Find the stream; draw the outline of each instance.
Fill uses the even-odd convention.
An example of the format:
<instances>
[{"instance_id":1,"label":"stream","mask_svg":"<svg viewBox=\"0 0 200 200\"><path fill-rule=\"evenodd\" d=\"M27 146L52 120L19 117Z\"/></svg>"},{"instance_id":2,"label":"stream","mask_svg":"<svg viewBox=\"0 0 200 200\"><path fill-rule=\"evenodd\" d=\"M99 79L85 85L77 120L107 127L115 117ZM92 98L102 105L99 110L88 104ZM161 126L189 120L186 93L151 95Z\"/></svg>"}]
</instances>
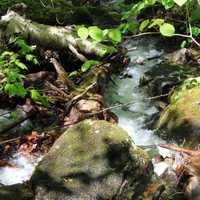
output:
<instances>
[{"instance_id":1,"label":"stream","mask_svg":"<svg viewBox=\"0 0 200 200\"><path fill-rule=\"evenodd\" d=\"M164 53L164 49L158 47L159 39L149 39L145 39L129 40L125 45L128 49L136 47L136 49L128 53L131 60L129 66L123 71L121 75L114 75L113 78L114 83L110 82L105 92L105 100L108 106L112 106L120 103L125 104L131 101L131 104L127 106L123 106L112 110L119 118L119 126L126 130L136 145L143 146L151 146L144 149L151 154L160 154L164 157L169 156L170 152L155 145L157 144L166 143L163 140L154 134L154 130L149 130L147 125L152 121L153 117L158 111L153 102L148 99L149 97L144 89L139 87L140 78L144 75L144 73L162 61L162 56ZM17 166L13 168L7 167L0 167L0 183L6 185L10 185L23 182L30 179L36 165L41 160L42 156L39 156L28 158L25 156L19 154L15 154L10 160L11 163ZM154 165L154 170L158 175L162 173L165 168L159 166L157 170Z\"/></svg>"},{"instance_id":2,"label":"stream","mask_svg":"<svg viewBox=\"0 0 200 200\"><path fill-rule=\"evenodd\" d=\"M105 98L108 106L112 106L118 104L126 104L132 102L128 105L122 106L116 109L111 110L118 116L119 122L119 126L126 130L136 145L141 146L146 146L145 150L151 154L156 154L158 153L164 157L171 156L171 151L155 146L166 142L154 134L154 130L150 130L147 125L152 122L154 116L158 111L153 101L149 100L149 96L144 88L140 87L140 80L143 76L145 72L156 66L160 64L164 58L165 53L165 49L161 47L162 41L156 38L148 38L142 39L130 40L124 44L127 49L134 49L128 53L130 59L130 63L128 67L119 75L114 75L112 78L113 82L110 82L105 92Z\"/></svg>"}]
</instances>

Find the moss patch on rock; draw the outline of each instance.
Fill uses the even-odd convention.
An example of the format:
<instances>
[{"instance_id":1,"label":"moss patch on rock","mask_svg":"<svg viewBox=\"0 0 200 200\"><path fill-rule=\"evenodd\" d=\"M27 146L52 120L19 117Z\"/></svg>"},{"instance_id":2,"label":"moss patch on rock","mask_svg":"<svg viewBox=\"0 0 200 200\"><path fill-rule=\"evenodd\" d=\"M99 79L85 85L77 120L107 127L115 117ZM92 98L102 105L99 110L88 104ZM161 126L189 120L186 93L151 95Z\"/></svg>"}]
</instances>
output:
<instances>
[{"instance_id":1,"label":"moss patch on rock","mask_svg":"<svg viewBox=\"0 0 200 200\"><path fill-rule=\"evenodd\" d=\"M200 99L200 87L196 86L196 87L190 89L179 91L181 90L176 90L173 94L171 98L171 102L167 108L163 111L157 124L157 128L162 130L162 129L166 130L164 132L166 137L171 139L175 139L179 140L180 139L187 138L187 140L194 140L192 139L197 138L196 143L200 137L200 107L199 103Z\"/></svg>"},{"instance_id":2,"label":"moss patch on rock","mask_svg":"<svg viewBox=\"0 0 200 200\"><path fill-rule=\"evenodd\" d=\"M150 176L152 172L147 154L142 150L135 146L126 132L117 126L104 121L99 121L85 120L67 130L56 142L50 151L40 163L32 177L32 181L36 195L37 200L50 199L72 199L76 200L97 199L112 199L118 195L122 196L122 199L129 199L136 198L139 189L145 187L145 182ZM125 180L126 185L119 194L119 190Z\"/></svg>"}]
</instances>

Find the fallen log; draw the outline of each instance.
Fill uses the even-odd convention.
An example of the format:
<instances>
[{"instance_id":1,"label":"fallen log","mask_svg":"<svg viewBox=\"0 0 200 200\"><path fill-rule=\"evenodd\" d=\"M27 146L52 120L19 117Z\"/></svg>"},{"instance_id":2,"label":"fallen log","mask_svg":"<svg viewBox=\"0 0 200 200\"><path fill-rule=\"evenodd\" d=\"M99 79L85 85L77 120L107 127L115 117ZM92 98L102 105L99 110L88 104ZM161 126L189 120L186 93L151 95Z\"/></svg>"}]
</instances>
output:
<instances>
[{"instance_id":1,"label":"fallen log","mask_svg":"<svg viewBox=\"0 0 200 200\"><path fill-rule=\"evenodd\" d=\"M102 57L108 53L114 53L115 49L109 46L99 43L95 43L89 39L83 39L79 38L73 26L67 26L63 27L59 26L51 26L37 23L27 19L21 16L13 11L9 11L6 15L2 16L0 22L0 29L4 30L5 36L9 37L13 35L18 35L40 46L43 46L47 48L56 49L60 50L67 49L71 50L73 54L83 61L85 61L85 56L80 56L79 51L85 54L90 54Z\"/></svg>"},{"instance_id":2,"label":"fallen log","mask_svg":"<svg viewBox=\"0 0 200 200\"><path fill-rule=\"evenodd\" d=\"M160 144L157 146L161 146L160 147L168 149L174 151L186 154L190 156L200 156L200 151L198 150L194 151L196 150L186 149L188 148L179 147L174 145L168 144Z\"/></svg>"}]
</instances>

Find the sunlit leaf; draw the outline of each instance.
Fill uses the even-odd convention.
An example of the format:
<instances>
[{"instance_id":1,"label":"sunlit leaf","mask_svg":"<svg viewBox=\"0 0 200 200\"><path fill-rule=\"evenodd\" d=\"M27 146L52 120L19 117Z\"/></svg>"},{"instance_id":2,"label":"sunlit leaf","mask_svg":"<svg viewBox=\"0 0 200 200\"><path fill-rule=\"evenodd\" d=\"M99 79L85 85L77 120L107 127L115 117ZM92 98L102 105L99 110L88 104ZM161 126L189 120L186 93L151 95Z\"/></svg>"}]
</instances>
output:
<instances>
[{"instance_id":1,"label":"sunlit leaf","mask_svg":"<svg viewBox=\"0 0 200 200\"><path fill-rule=\"evenodd\" d=\"M92 66L96 65L101 64L101 62L96 60L89 60L84 63L83 64L81 67L81 71L84 72L88 71Z\"/></svg>"},{"instance_id":2,"label":"sunlit leaf","mask_svg":"<svg viewBox=\"0 0 200 200\"><path fill-rule=\"evenodd\" d=\"M104 35L102 30L96 26L92 26L88 28L89 32L89 36L93 39L98 42L100 42L104 40Z\"/></svg>"},{"instance_id":3,"label":"sunlit leaf","mask_svg":"<svg viewBox=\"0 0 200 200\"><path fill-rule=\"evenodd\" d=\"M78 28L78 31L77 32L79 37L84 40L85 39L87 39L89 35L89 31L88 30L86 27L82 27Z\"/></svg>"},{"instance_id":4,"label":"sunlit leaf","mask_svg":"<svg viewBox=\"0 0 200 200\"><path fill-rule=\"evenodd\" d=\"M108 36L113 42L117 42L117 43L121 42L121 38L122 40L121 35L121 34L120 30L116 29L112 29L110 30L109 31Z\"/></svg>"},{"instance_id":5,"label":"sunlit leaf","mask_svg":"<svg viewBox=\"0 0 200 200\"><path fill-rule=\"evenodd\" d=\"M147 19L143 21L142 22L139 27L139 29L141 32L149 25L150 21L151 20Z\"/></svg>"},{"instance_id":6,"label":"sunlit leaf","mask_svg":"<svg viewBox=\"0 0 200 200\"><path fill-rule=\"evenodd\" d=\"M156 26L160 26L159 27L164 23L164 19L160 19L159 18L155 19L152 19L150 25L149 24L148 28L151 28Z\"/></svg>"},{"instance_id":7,"label":"sunlit leaf","mask_svg":"<svg viewBox=\"0 0 200 200\"><path fill-rule=\"evenodd\" d=\"M165 23L161 25L160 28L160 33L164 36L170 37L171 36L175 33L175 29L173 25L168 23Z\"/></svg>"}]
</instances>

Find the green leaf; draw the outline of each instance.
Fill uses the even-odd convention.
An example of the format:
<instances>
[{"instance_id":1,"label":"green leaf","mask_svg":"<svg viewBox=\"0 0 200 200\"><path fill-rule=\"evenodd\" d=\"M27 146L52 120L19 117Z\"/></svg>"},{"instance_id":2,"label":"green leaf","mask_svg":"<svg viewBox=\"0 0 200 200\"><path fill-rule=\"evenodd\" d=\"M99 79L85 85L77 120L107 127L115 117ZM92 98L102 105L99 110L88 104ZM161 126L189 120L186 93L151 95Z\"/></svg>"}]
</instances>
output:
<instances>
[{"instance_id":1,"label":"green leaf","mask_svg":"<svg viewBox=\"0 0 200 200\"><path fill-rule=\"evenodd\" d=\"M150 25L149 24L148 28L151 28L156 26L160 26L159 27L164 23L164 19L160 19L159 18L155 19L152 19Z\"/></svg>"},{"instance_id":2,"label":"green leaf","mask_svg":"<svg viewBox=\"0 0 200 200\"><path fill-rule=\"evenodd\" d=\"M173 25L168 23L165 23L161 25L160 28L160 33L164 36L170 37L175 33L175 29Z\"/></svg>"},{"instance_id":3,"label":"green leaf","mask_svg":"<svg viewBox=\"0 0 200 200\"><path fill-rule=\"evenodd\" d=\"M79 37L84 40L88 38L89 34L89 32L87 28L85 27L81 27L77 29L79 30L77 32Z\"/></svg>"},{"instance_id":4,"label":"green leaf","mask_svg":"<svg viewBox=\"0 0 200 200\"><path fill-rule=\"evenodd\" d=\"M109 30L108 36L112 41L117 43L121 42L121 38L122 39L120 30L116 29L113 29Z\"/></svg>"},{"instance_id":5,"label":"green leaf","mask_svg":"<svg viewBox=\"0 0 200 200\"><path fill-rule=\"evenodd\" d=\"M143 21L142 22L139 27L139 29L141 32L149 25L150 21L151 20L147 19Z\"/></svg>"},{"instance_id":6,"label":"green leaf","mask_svg":"<svg viewBox=\"0 0 200 200\"><path fill-rule=\"evenodd\" d=\"M32 61L34 57L32 54L27 54L25 57L27 61Z\"/></svg>"},{"instance_id":7,"label":"green leaf","mask_svg":"<svg viewBox=\"0 0 200 200\"><path fill-rule=\"evenodd\" d=\"M182 6L188 1L186 0L173 0L177 5Z\"/></svg>"},{"instance_id":8,"label":"green leaf","mask_svg":"<svg viewBox=\"0 0 200 200\"><path fill-rule=\"evenodd\" d=\"M164 6L166 10L172 8L174 5L174 1L172 0L161 0L162 5Z\"/></svg>"},{"instance_id":9,"label":"green leaf","mask_svg":"<svg viewBox=\"0 0 200 200\"><path fill-rule=\"evenodd\" d=\"M27 67L24 63L20 62L20 60L16 59L18 60L15 60L14 64L21 69L29 70L28 69Z\"/></svg>"},{"instance_id":10,"label":"green leaf","mask_svg":"<svg viewBox=\"0 0 200 200\"><path fill-rule=\"evenodd\" d=\"M96 65L101 64L101 62L96 60L89 60L84 63L83 64L81 67L81 71L84 72L88 71L92 66Z\"/></svg>"},{"instance_id":11,"label":"green leaf","mask_svg":"<svg viewBox=\"0 0 200 200\"><path fill-rule=\"evenodd\" d=\"M187 44L187 41L186 40L182 41L182 42L180 46L182 47L180 48L185 48Z\"/></svg>"},{"instance_id":12,"label":"green leaf","mask_svg":"<svg viewBox=\"0 0 200 200\"><path fill-rule=\"evenodd\" d=\"M24 98L26 96L27 92L23 85L20 83L12 83L14 84L7 83L4 88L5 92L7 92L9 95L14 96L18 96Z\"/></svg>"},{"instance_id":13,"label":"green leaf","mask_svg":"<svg viewBox=\"0 0 200 200\"><path fill-rule=\"evenodd\" d=\"M103 30L103 33L104 37L108 34L109 30L108 29L104 29L106 30Z\"/></svg>"},{"instance_id":14,"label":"green leaf","mask_svg":"<svg viewBox=\"0 0 200 200\"><path fill-rule=\"evenodd\" d=\"M98 42L100 42L104 40L104 35L102 30L96 26L92 26L88 28L89 32L89 36L93 39Z\"/></svg>"},{"instance_id":15,"label":"green leaf","mask_svg":"<svg viewBox=\"0 0 200 200\"><path fill-rule=\"evenodd\" d=\"M200 32L200 28L198 27L192 27L192 35L195 37L199 36Z\"/></svg>"},{"instance_id":16,"label":"green leaf","mask_svg":"<svg viewBox=\"0 0 200 200\"><path fill-rule=\"evenodd\" d=\"M71 77L75 77L79 74L78 73L79 72L75 71L72 72L67 76L71 78Z\"/></svg>"},{"instance_id":17,"label":"green leaf","mask_svg":"<svg viewBox=\"0 0 200 200\"><path fill-rule=\"evenodd\" d=\"M129 23L128 31L129 30L131 32L133 32L137 30L139 26L139 22L135 21L133 21Z\"/></svg>"},{"instance_id":18,"label":"green leaf","mask_svg":"<svg viewBox=\"0 0 200 200\"><path fill-rule=\"evenodd\" d=\"M33 62L35 65L39 65L39 62L36 57L34 57Z\"/></svg>"},{"instance_id":19,"label":"green leaf","mask_svg":"<svg viewBox=\"0 0 200 200\"><path fill-rule=\"evenodd\" d=\"M30 95L32 100L36 102L38 101L42 103L44 106L48 107L49 105L48 97L46 96L41 96L39 92L35 89L31 89L33 90L30 90Z\"/></svg>"}]
</instances>

